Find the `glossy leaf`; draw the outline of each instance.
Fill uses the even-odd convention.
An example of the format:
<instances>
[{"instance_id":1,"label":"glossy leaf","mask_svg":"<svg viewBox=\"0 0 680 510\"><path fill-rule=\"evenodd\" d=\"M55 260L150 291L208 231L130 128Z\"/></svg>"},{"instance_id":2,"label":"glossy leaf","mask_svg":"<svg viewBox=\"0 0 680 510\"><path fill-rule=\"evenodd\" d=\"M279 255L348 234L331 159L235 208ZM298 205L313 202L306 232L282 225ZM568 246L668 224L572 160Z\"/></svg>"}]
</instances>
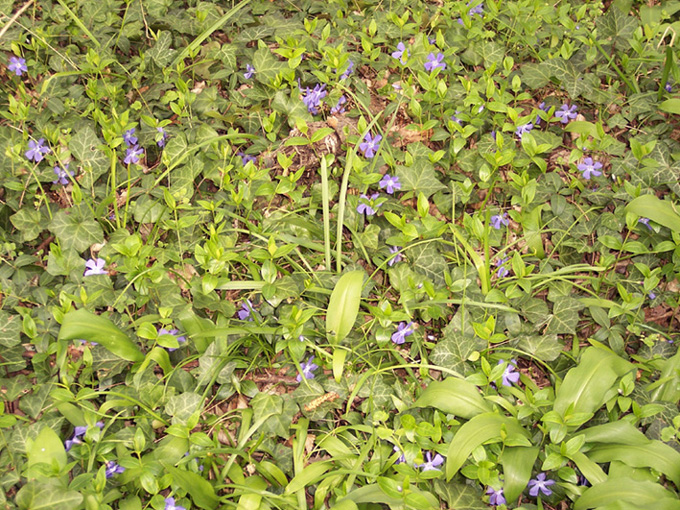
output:
<instances>
[{"instance_id":1,"label":"glossy leaf","mask_svg":"<svg viewBox=\"0 0 680 510\"><path fill-rule=\"evenodd\" d=\"M40 481L30 481L17 493L16 500L18 507L22 510L72 510L79 507L84 497L79 492L68 490L55 480L42 480Z\"/></svg>"},{"instance_id":2,"label":"glossy leaf","mask_svg":"<svg viewBox=\"0 0 680 510\"><path fill-rule=\"evenodd\" d=\"M206 510L212 510L216 508L219 503L219 499L215 493L214 487L206 480L196 473L182 470L171 465L167 462L161 461L165 468L172 476L173 482L178 484L183 489L187 491L191 496L195 505Z\"/></svg>"},{"instance_id":3,"label":"glossy leaf","mask_svg":"<svg viewBox=\"0 0 680 510\"><path fill-rule=\"evenodd\" d=\"M327 311L326 322L326 333L331 343L336 344L342 341L350 333L358 314L361 296L362 285L365 273L362 271L352 271L342 275L336 284L331 296Z\"/></svg>"},{"instance_id":4,"label":"glossy leaf","mask_svg":"<svg viewBox=\"0 0 680 510\"><path fill-rule=\"evenodd\" d=\"M632 213L638 216L648 218L657 223L677 232L680 232L680 215L677 211L677 205L675 206L669 201L659 199L655 195L647 194L634 199L625 207L625 211Z\"/></svg>"},{"instance_id":5,"label":"glossy leaf","mask_svg":"<svg viewBox=\"0 0 680 510\"><path fill-rule=\"evenodd\" d=\"M527 486L532 474L534 464L538 456L539 448L535 447L512 447L504 450L501 456L501 463L503 467L504 479L503 487L505 499L509 502L516 501L519 496Z\"/></svg>"},{"instance_id":6,"label":"glossy leaf","mask_svg":"<svg viewBox=\"0 0 680 510\"><path fill-rule=\"evenodd\" d=\"M327 461L313 463L308 465L290 481L285 490L285 494L292 494L309 486L318 483L319 481L326 472L333 467L332 463Z\"/></svg>"},{"instance_id":7,"label":"glossy leaf","mask_svg":"<svg viewBox=\"0 0 680 510\"><path fill-rule=\"evenodd\" d=\"M573 506L574 510L584 510L603 507L615 501L620 500L636 504L641 508L645 508L657 510L678 510L680 506L680 501L670 492L664 489L661 485L647 481L638 481L626 478L615 478L593 486L586 490Z\"/></svg>"},{"instance_id":8,"label":"glossy leaf","mask_svg":"<svg viewBox=\"0 0 680 510\"><path fill-rule=\"evenodd\" d=\"M492 411L492 407L481 395L476 386L462 379L450 377L443 381L430 383L413 405L413 407L434 407L446 413L452 414L458 417L469 419L480 414Z\"/></svg>"}]
</instances>

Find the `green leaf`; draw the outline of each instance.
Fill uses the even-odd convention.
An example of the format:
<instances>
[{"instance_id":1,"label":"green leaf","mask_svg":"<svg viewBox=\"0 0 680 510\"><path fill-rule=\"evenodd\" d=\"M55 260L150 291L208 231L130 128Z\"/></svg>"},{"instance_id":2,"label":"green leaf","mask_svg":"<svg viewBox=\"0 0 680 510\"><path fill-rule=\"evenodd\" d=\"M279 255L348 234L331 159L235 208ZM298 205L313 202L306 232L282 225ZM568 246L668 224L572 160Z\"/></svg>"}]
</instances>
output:
<instances>
[{"instance_id":1,"label":"green leaf","mask_svg":"<svg viewBox=\"0 0 680 510\"><path fill-rule=\"evenodd\" d=\"M459 510L488 510L488 505L482 501L482 491L475 486L462 483L453 482L449 482L439 479L434 481L435 490L439 496L445 500L448 504L448 508Z\"/></svg>"},{"instance_id":2,"label":"green leaf","mask_svg":"<svg viewBox=\"0 0 680 510\"><path fill-rule=\"evenodd\" d=\"M168 66L177 52L176 50L170 48L172 41L172 34L168 31L159 31L156 42L146 53L146 56L154 60L157 65L161 68L164 68Z\"/></svg>"},{"instance_id":3,"label":"green leaf","mask_svg":"<svg viewBox=\"0 0 680 510\"><path fill-rule=\"evenodd\" d=\"M543 87L553 80L565 88L567 92L572 99L576 98L581 94L587 91L587 87L582 80L582 74L569 62L561 58L551 58L539 64L527 64L522 67L522 81L533 89Z\"/></svg>"},{"instance_id":4,"label":"green leaf","mask_svg":"<svg viewBox=\"0 0 680 510\"><path fill-rule=\"evenodd\" d=\"M562 383L557 390L553 409L564 417L567 410L571 408L571 413L594 413L603 405L609 392L615 384L617 379L626 373L634 369L633 365L614 354L602 348L591 347L584 350L579 365L569 370Z\"/></svg>"},{"instance_id":5,"label":"green leaf","mask_svg":"<svg viewBox=\"0 0 680 510\"><path fill-rule=\"evenodd\" d=\"M358 314L361 297L362 285L365 274L363 271L352 271L342 275L338 281L332 293L328 307L326 319L326 333L331 343L336 344L342 341L349 334L353 327Z\"/></svg>"},{"instance_id":6,"label":"green leaf","mask_svg":"<svg viewBox=\"0 0 680 510\"><path fill-rule=\"evenodd\" d=\"M556 334L546 334L542 335L521 336L518 346L520 349L529 353L533 356L543 361L552 361L556 359L563 350L564 346Z\"/></svg>"},{"instance_id":7,"label":"green leaf","mask_svg":"<svg viewBox=\"0 0 680 510\"><path fill-rule=\"evenodd\" d=\"M614 8L608 9L606 14L597 20L598 40L604 41L609 40L620 49L624 50L630 47L630 42L636 29L639 25L638 20L624 12L614 4Z\"/></svg>"},{"instance_id":8,"label":"green leaf","mask_svg":"<svg viewBox=\"0 0 680 510\"><path fill-rule=\"evenodd\" d=\"M60 241L62 249L74 248L78 253L83 251L96 243L102 243L104 239L102 229L98 222L93 219L91 215L83 212L84 208L63 209L56 213L48 228Z\"/></svg>"},{"instance_id":9,"label":"green leaf","mask_svg":"<svg viewBox=\"0 0 680 510\"><path fill-rule=\"evenodd\" d=\"M173 466L168 461L160 460L161 463L172 476L174 482L190 494L194 502L197 506L206 510L213 510L219 505L219 499L216 494L213 486L206 480L196 473L182 470Z\"/></svg>"},{"instance_id":10,"label":"green leaf","mask_svg":"<svg viewBox=\"0 0 680 510\"><path fill-rule=\"evenodd\" d=\"M659 105L659 109L665 112L676 114L680 114L680 99L672 98L673 99L668 99L664 101Z\"/></svg>"},{"instance_id":11,"label":"green leaf","mask_svg":"<svg viewBox=\"0 0 680 510\"><path fill-rule=\"evenodd\" d=\"M68 145L73 155L79 161L85 172L85 178L80 185L88 189L93 187L95 181L107 171L110 165L108 159L104 153L99 147L102 145L102 141L98 138L92 127L88 126L78 131L71 139ZM73 162L71 168L73 170Z\"/></svg>"},{"instance_id":12,"label":"green leaf","mask_svg":"<svg viewBox=\"0 0 680 510\"><path fill-rule=\"evenodd\" d=\"M587 443L600 443L609 444L616 443L628 445L643 445L648 443L649 439L639 430L629 422L621 420L587 428L582 433Z\"/></svg>"},{"instance_id":13,"label":"green leaf","mask_svg":"<svg viewBox=\"0 0 680 510\"><path fill-rule=\"evenodd\" d=\"M513 447L504 449L500 459L503 467L504 479L503 487L506 500L510 502L515 501L527 486L528 482L531 477L534 464L538 456L539 448L535 447Z\"/></svg>"},{"instance_id":14,"label":"green leaf","mask_svg":"<svg viewBox=\"0 0 680 510\"><path fill-rule=\"evenodd\" d=\"M49 426L44 426L36 439L27 441L27 452L29 473L28 477L35 476L31 474L31 469L38 464L47 464L51 466L55 466L57 472L66 466L67 462L67 457L64 445L60 437Z\"/></svg>"},{"instance_id":15,"label":"green leaf","mask_svg":"<svg viewBox=\"0 0 680 510\"><path fill-rule=\"evenodd\" d=\"M128 361L139 362L144 361L144 356L135 343L109 320L104 317L95 315L83 309L66 313L63 320L58 339L60 341L81 339L98 343L112 353L119 357Z\"/></svg>"},{"instance_id":16,"label":"green leaf","mask_svg":"<svg viewBox=\"0 0 680 510\"><path fill-rule=\"evenodd\" d=\"M480 414L492 411L492 407L488 402L484 400L476 386L464 380L453 377L449 377L443 381L430 383L417 400L412 407L434 407L444 412L468 419Z\"/></svg>"},{"instance_id":17,"label":"green leaf","mask_svg":"<svg viewBox=\"0 0 680 510\"><path fill-rule=\"evenodd\" d=\"M186 392L179 395L175 395L169 399L165 407L165 411L171 416L173 417L173 423L179 423L185 426L192 416L192 415L202 409L203 400L202 396L192 392Z\"/></svg>"},{"instance_id":18,"label":"green leaf","mask_svg":"<svg viewBox=\"0 0 680 510\"><path fill-rule=\"evenodd\" d=\"M439 252L434 242L420 245L414 246L409 252L413 267L415 271L428 277L436 285L445 285L444 273L447 269L446 260Z\"/></svg>"},{"instance_id":19,"label":"green leaf","mask_svg":"<svg viewBox=\"0 0 680 510\"><path fill-rule=\"evenodd\" d=\"M465 317L465 325L466 331L462 333L460 325L461 316L457 313L451 321L443 331L443 337L436 345L431 354L430 359L433 364L450 369L460 374L465 374L469 369L467 360L473 353L486 347L486 342L474 335L467 314Z\"/></svg>"},{"instance_id":20,"label":"green leaf","mask_svg":"<svg viewBox=\"0 0 680 510\"><path fill-rule=\"evenodd\" d=\"M417 194L421 192L428 198L435 193L446 188L436 177L434 166L427 157L417 156L411 166L396 165L396 174L402 185L402 192L413 191Z\"/></svg>"},{"instance_id":21,"label":"green leaf","mask_svg":"<svg viewBox=\"0 0 680 510\"><path fill-rule=\"evenodd\" d=\"M39 210L32 209L25 207L10 217L10 220L16 229L20 232L22 241L25 242L31 241L39 236L39 234L45 229L44 220Z\"/></svg>"},{"instance_id":22,"label":"green leaf","mask_svg":"<svg viewBox=\"0 0 680 510\"><path fill-rule=\"evenodd\" d=\"M329 461L320 461L308 465L291 480L284 492L286 494L293 494L307 487L318 483L326 472L333 467L333 463Z\"/></svg>"},{"instance_id":23,"label":"green leaf","mask_svg":"<svg viewBox=\"0 0 680 510\"><path fill-rule=\"evenodd\" d=\"M257 81L268 86L271 82L285 65L274 57L268 47L261 47L254 53L252 65L255 69L255 77Z\"/></svg>"},{"instance_id":24,"label":"green leaf","mask_svg":"<svg viewBox=\"0 0 680 510\"><path fill-rule=\"evenodd\" d=\"M680 215L676 211L676 207L669 201L662 200L651 194L647 194L636 198L626 205L625 210L638 216L648 218L657 223L677 232L680 232Z\"/></svg>"},{"instance_id":25,"label":"green leaf","mask_svg":"<svg viewBox=\"0 0 680 510\"><path fill-rule=\"evenodd\" d=\"M549 320L548 326L545 331L545 334L575 334L579 318L578 311L582 309L583 305L577 300L571 297L560 297L554 300L553 312Z\"/></svg>"},{"instance_id":26,"label":"green leaf","mask_svg":"<svg viewBox=\"0 0 680 510\"><path fill-rule=\"evenodd\" d=\"M635 504L640 508L647 508L657 510L678 510L680 503L675 496L660 485L649 481L639 481L627 478L614 478L588 488L574 504L574 510L584 510L595 508L604 507L613 502L619 500Z\"/></svg>"},{"instance_id":27,"label":"green leaf","mask_svg":"<svg viewBox=\"0 0 680 510\"><path fill-rule=\"evenodd\" d=\"M0 345L10 348L20 344L21 340L20 336L22 329L22 318L18 315L12 315L4 311L0 311Z\"/></svg>"},{"instance_id":28,"label":"green leaf","mask_svg":"<svg viewBox=\"0 0 680 510\"><path fill-rule=\"evenodd\" d=\"M450 480L459 470L475 449L488 441L501 442L501 431L505 430L508 436L516 446L520 443L529 447L528 433L519 423L516 419L493 413L486 413L474 417L458 430L450 444L447 452L446 473L446 479Z\"/></svg>"},{"instance_id":29,"label":"green leaf","mask_svg":"<svg viewBox=\"0 0 680 510\"><path fill-rule=\"evenodd\" d=\"M78 492L65 489L60 483L55 480L43 480L37 481L30 481L18 491L16 498L16 502L19 508L23 510L72 510L79 507L84 497Z\"/></svg>"}]
</instances>

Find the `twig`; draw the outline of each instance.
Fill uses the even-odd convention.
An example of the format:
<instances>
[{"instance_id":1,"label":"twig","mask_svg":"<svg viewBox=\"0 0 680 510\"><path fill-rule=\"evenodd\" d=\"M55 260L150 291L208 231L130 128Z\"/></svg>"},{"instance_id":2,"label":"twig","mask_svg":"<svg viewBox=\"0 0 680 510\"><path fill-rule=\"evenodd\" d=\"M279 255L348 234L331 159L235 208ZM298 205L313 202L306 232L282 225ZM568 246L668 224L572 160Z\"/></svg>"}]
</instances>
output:
<instances>
[{"instance_id":1,"label":"twig","mask_svg":"<svg viewBox=\"0 0 680 510\"><path fill-rule=\"evenodd\" d=\"M2 38L9 28L33 2L33 0L28 0L10 19L7 24L4 25L0 31L0 39Z\"/></svg>"}]
</instances>

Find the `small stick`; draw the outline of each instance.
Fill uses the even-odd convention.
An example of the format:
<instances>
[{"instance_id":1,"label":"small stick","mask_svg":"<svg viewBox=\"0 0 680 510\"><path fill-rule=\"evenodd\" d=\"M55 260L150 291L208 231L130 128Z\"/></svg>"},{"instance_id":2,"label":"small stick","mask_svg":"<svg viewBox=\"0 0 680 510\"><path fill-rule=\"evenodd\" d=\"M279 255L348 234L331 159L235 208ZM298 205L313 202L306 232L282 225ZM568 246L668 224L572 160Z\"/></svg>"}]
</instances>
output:
<instances>
[{"instance_id":1,"label":"small stick","mask_svg":"<svg viewBox=\"0 0 680 510\"><path fill-rule=\"evenodd\" d=\"M0 31L0 40L10 27L19 17L33 2L33 0L28 0L10 19L7 24L4 25Z\"/></svg>"}]
</instances>

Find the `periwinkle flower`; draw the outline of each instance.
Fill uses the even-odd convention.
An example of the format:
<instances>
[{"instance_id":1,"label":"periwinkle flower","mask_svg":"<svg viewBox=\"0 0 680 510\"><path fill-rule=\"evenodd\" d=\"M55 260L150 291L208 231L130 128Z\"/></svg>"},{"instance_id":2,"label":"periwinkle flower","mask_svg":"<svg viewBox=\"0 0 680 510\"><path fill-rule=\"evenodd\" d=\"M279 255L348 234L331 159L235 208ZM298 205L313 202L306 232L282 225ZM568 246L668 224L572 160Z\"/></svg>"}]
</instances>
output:
<instances>
[{"instance_id":1,"label":"periwinkle flower","mask_svg":"<svg viewBox=\"0 0 680 510\"><path fill-rule=\"evenodd\" d=\"M241 310L239 310L237 314L240 320L246 320L253 321L251 314L251 312L254 308L250 300L247 299L241 306Z\"/></svg>"},{"instance_id":2,"label":"periwinkle flower","mask_svg":"<svg viewBox=\"0 0 680 510\"><path fill-rule=\"evenodd\" d=\"M238 152L237 155L241 157L242 163L244 167L248 164L247 163L251 162L255 163L256 161L256 157L251 155L246 154L242 152Z\"/></svg>"},{"instance_id":3,"label":"periwinkle flower","mask_svg":"<svg viewBox=\"0 0 680 510\"><path fill-rule=\"evenodd\" d=\"M657 296L654 292L650 291L648 294L648 296L650 300L654 300Z\"/></svg>"},{"instance_id":4,"label":"periwinkle flower","mask_svg":"<svg viewBox=\"0 0 680 510\"><path fill-rule=\"evenodd\" d=\"M343 94L339 99L335 106L331 109L331 114L333 115L345 113L345 108L343 105L347 103L347 99Z\"/></svg>"},{"instance_id":5,"label":"periwinkle flower","mask_svg":"<svg viewBox=\"0 0 680 510\"><path fill-rule=\"evenodd\" d=\"M402 247L396 246L389 248L390 253L394 255L388 260L387 264L391 267L402 260L402 256L400 252L401 249L402 251Z\"/></svg>"},{"instance_id":6,"label":"periwinkle flower","mask_svg":"<svg viewBox=\"0 0 680 510\"><path fill-rule=\"evenodd\" d=\"M360 194L360 202L356 209L359 214L366 214L367 216L371 216L375 214L377 206L374 209L374 201L379 197L379 193L375 193L369 197L365 194Z\"/></svg>"},{"instance_id":7,"label":"periwinkle flower","mask_svg":"<svg viewBox=\"0 0 680 510\"><path fill-rule=\"evenodd\" d=\"M362 152L366 158L373 158L378 150L382 136L378 134L372 137L370 132L365 134L364 140L359 146L359 148Z\"/></svg>"},{"instance_id":8,"label":"periwinkle flower","mask_svg":"<svg viewBox=\"0 0 680 510\"><path fill-rule=\"evenodd\" d=\"M385 174L379 182L379 188L381 189L385 188L388 194L393 194L395 190L401 190L401 184L397 176L390 176L389 174Z\"/></svg>"},{"instance_id":9,"label":"periwinkle flower","mask_svg":"<svg viewBox=\"0 0 680 510\"><path fill-rule=\"evenodd\" d=\"M413 322L406 323L402 321L398 326L397 330L391 337L392 342L399 345L405 343L405 339L409 336L415 332L411 329Z\"/></svg>"},{"instance_id":10,"label":"periwinkle flower","mask_svg":"<svg viewBox=\"0 0 680 510\"><path fill-rule=\"evenodd\" d=\"M503 505L507 503L504 497L503 493L503 489L495 490L491 487L488 487L486 493L486 494L490 495L489 504L495 506Z\"/></svg>"},{"instance_id":11,"label":"periwinkle flower","mask_svg":"<svg viewBox=\"0 0 680 510\"><path fill-rule=\"evenodd\" d=\"M524 134L529 132L533 129L534 125L531 123L529 123L518 127L515 133L518 136L520 140L521 141Z\"/></svg>"},{"instance_id":12,"label":"periwinkle flower","mask_svg":"<svg viewBox=\"0 0 680 510\"><path fill-rule=\"evenodd\" d=\"M112 477L116 474L120 474L124 472L125 468L119 465L114 461L109 461L106 465L106 469L105 474L107 479L108 479Z\"/></svg>"},{"instance_id":13,"label":"periwinkle flower","mask_svg":"<svg viewBox=\"0 0 680 510\"><path fill-rule=\"evenodd\" d=\"M666 82L665 86L664 87L667 92L672 92L672 86L670 82Z\"/></svg>"},{"instance_id":14,"label":"periwinkle flower","mask_svg":"<svg viewBox=\"0 0 680 510\"><path fill-rule=\"evenodd\" d=\"M134 145L126 150L126 155L123 162L127 165L132 164L137 164L141 155L143 154L143 150L138 145Z\"/></svg>"},{"instance_id":15,"label":"periwinkle flower","mask_svg":"<svg viewBox=\"0 0 680 510\"><path fill-rule=\"evenodd\" d=\"M470 17L472 17L476 14L478 14L483 17L483 3L480 3L480 4L470 9L468 13ZM467 3L468 7L472 1Z\"/></svg>"},{"instance_id":16,"label":"periwinkle flower","mask_svg":"<svg viewBox=\"0 0 680 510\"><path fill-rule=\"evenodd\" d=\"M243 76L244 76L245 79L251 79L255 73L256 71L254 67L250 64L247 64L246 67L246 71Z\"/></svg>"},{"instance_id":17,"label":"periwinkle flower","mask_svg":"<svg viewBox=\"0 0 680 510\"><path fill-rule=\"evenodd\" d=\"M64 170L58 166L54 166L53 170L57 178L51 183L56 184L67 185L69 182L68 176L74 177L74 171L69 171L69 163L67 163Z\"/></svg>"},{"instance_id":18,"label":"periwinkle flower","mask_svg":"<svg viewBox=\"0 0 680 510\"><path fill-rule=\"evenodd\" d=\"M340 80L344 80L348 78L352 73L354 69L354 65L353 61L349 60L349 64L348 67L342 75L340 76Z\"/></svg>"},{"instance_id":19,"label":"periwinkle flower","mask_svg":"<svg viewBox=\"0 0 680 510\"><path fill-rule=\"evenodd\" d=\"M318 114L318 108L320 105L320 101L328 94L325 90L326 85L317 84L313 89L307 88L303 90L301 86L300 88L301 92L305 94L302 99L303 103L307 106L309 113L314 114Z\"/></svg>"},{"instance_id":20,"label":"periwinkle flower","mask_svg":"<svg viewBox=\"0 0 680 510\"><path fill-rule=\"evenodd\" d=\"M399 464L407 462L406 461L404 453L402 453L401 452L400 448L396 445L393 446L393 451L396 453L401 453L401 455L400 456L395 463L395 464Z\"/></svg>"},{"instance_id":21,"label":"periwinkle flower","mask_svg":"<svg viewBox=\"0 0 680 510\"><path fill-rule=\"evenodd\" d=\"M644 225L651 231L653 230L651 226L649 225L650 219L648 218L644 218L644 217L638 219L638 223L642 223Z\"/></svg>"},{"instance_id":22,"label":"periwinkle flower","mask_svg":"<svg viewBox=\"0 0 680 510\"><path fill-rule=\"evenodd\" d=\"M497 215L493 215L491 218L491 224L494 229L499 230L501 229L501 224L507 226L509 225L509 220L505 211L503 214Z\"/></svg>"},{"instance_id":23,"label":"periwinkle flower","mask_svg":"<svg viewBox=\"0 0 680 510\"><path fill-rule=\"evenodd\" d=\"M135 135L135 128L132 128L124 132L123 137L124 141L128 147L131 147L137 144L138 139Z\"/></svg>"},{"instance_id":24,"label":"periwinkle flower","mask_svg":"<svg viewBox=\"0 0 680 510\"><path fill-rule=\"evenodd\" d=\"M40 138L37 142L33 140L29 140L28 144L29 148L25 153L26 158L30 161L33 161L37 163L43 160L45 155L51 152L50 148L43 145L45 141L45 138Z\"/></svg>"},{"instance_id":25,"label":"periwinkle flower","mask_svg":"<svg viewBox=\"0 0 680 510\"><path fill-rule=\"evenodd\" d=\"M306 363L301 364L302 372L297 375L296 379L299 384L303 378L307 379L311 379L315 378L315 374L313 372L319 368L317 364L313 364L314 356L311 356Z\"/></svg>"},{"instance_id":26,"label":"periwinkle flower","mask_svg":"<svg viewBox=\"0 0 680 510\"><path fill-rule=\"evenodd\" d=\"M104 267L106 263L105 259L97 258L91 258L86 261L86 271L84 272L84 276L102 275L106 275L108 274Z\"/></svg>"},{"instance_id":27,"label":"periwinkle flower","mask_svg":"<svg viewBox=\"0 0 680 510\"><path fill-rule=\"evenodd\" d=\"M510 259L508 258L503 258L496 261L495 265L498 269L496 273L496 277L503 278L509 274L509 270L503 265Z\"/></svg>"},{"instance_id":28,"label":"periwinkle flower","mask_svg":"<svg viewBox=\"0 0 680 510\"><path fill-rule=\"evenodd\" d=\"M560 119L560 123L567 124L571 120L577 117L576 109L577 111L577 105L572 105L570 106L566 103L560 107L560 109L555 112L555 116Z\"/></svg>"},{"instance_id":29,"label":"periwinkle flower","mask_svg":"<svg viewBox=\"0 0 680 510\"><path fill-rule=\"evenodd\" d=\"M9 63L7 67L9 71L14 72L18 76L22 76L22 74L28 70L25 59L23 58L13 56L9 58Z\"/></svg>"},{"instance_id":30,"label":"periwinkle flower","mask_svg":"<svg viewBox=\"0 0 680 510\"><path fill-rule=\"evenodd\" d=\"M65 441L65 450L69 451L74 445L83 443L82 438L86 432L88 428L87 426L75 426L74 433L71 439ZM95 424L98 428L103 429L104 423L100 421Z\"/></svg>"},{"instance_id":31,"label":"periwinkle flower","mask_svg":"<svg viewBox=\"0 0 680 510\"><path fill-rule=\"evenodd\" d=\"M439 52L436 56L432 53L428 54L427 61L424 65L425 69L430 72L437 68L441 68L442 70L446 70L446 65L443 61L444 57L443 53Z\"/></svg>"},{"instance_id":32,"label":"periwinkle flower","mask_svg":"<svg viewBox=\"0 0 680 510\"><path fill-rule=\"evenodd\" d=\"M444 458L440 454L436 454L433 460L431 452L427 452L425 456L426 462L417 466L422 471L439 470L438 467L444 463Z\"/></svg>"},{"instance_id":33,"label":"periwinkle flower","mask_svg":"<svg viewBox=\"0 0 680 510\"><path fill-rule=\"evenodd\" d=\"M502 382L503 386L510 387L518 382L520 378L520 373L516 371L516 364L515 360L511 360L507 365L505 370L502 376ZM504 360L500 359L498 365L504 363Z\"/></svg>"},{"instance_id":34,"label":"periwinkle flower","mask_svg":"<svg viewBox=\"0 0 680 510\"><path fill-rule=\"evenodd\" d=\"M461 119L456 116L456 115L461 112L458 110L456 110L455 114L451 116L451 120L456 123L460 125L462 125L462 123Z\"/></svg>"},{"instance_id":35,"label":"periwinkle flower","mask_svg":"<svg viewBox=\"0 0 680 510\"><path fill-rule=\"evenodd\" d=\"M391 54L392 57L400 61L402 65L405 65L407 60L406 60L410 54L406 48L403 42L399 42L397 46L397 50Z\"/></svg>"},{"instance_id":36,"label":"periwinkle flower","mask_svg":"<svg viewBox=\"0 0 680 510\"><path fill-rule=\"evenodd\" d=\"M182 506L175 503L175 499L172 497L167 497L169 498L165 498L165 505L164 510L186 510L186 508Z\"/></svg>"},{"instance_id":37,"label":"periwinkle flower","mask_svg":"<svg viewBox=\"0 0 680 510\"><path fill-rule=\"evenodd\" d=\"M577 165L578 170L582 172L584 179L589 180L593 176L599 176L603 174L598 170L602 168L602 164L599 162L593 162L593 159L590 157L586 157L583 162Z\"/></svg>"},{"instance_id":38,"label":"periwinkle flower","mask_svg":"<svg viewBox=\"0 0 680 510\"><path fill-rule=\"evenodd\" d=\"M529 491L530 496L534 497L538 496L539 491L543 493L545 496L549 496L552 494L552 490L548 487L555 484L555 480L550 479L546 479L546 473L539 473L535 479L531 479L528 483Z\"/></svg>"},{"instance_id":39,"label":"periwinkle flower","mask_svg":"<svg viewBox=\"0 0 680 510\"><path fill-rule=\"evenodd\" d=\"M179 329L172 329L168 330L164 328L160 328L157 333L158 333L158 336L165 335L172 335L177 337L178 344L179 343L185 343L186 341L186 337L184 336L178 336L179 331L177 330ZM172 352L178 349L176 348L167 348L168 352Z\"/></svg>"},{"instance_id":40,"label":"periwinkle flower","mask_svg":"<svg viewBox=\"0 0 680 510\"><path fill-rule=\"evenodd\" d=\"M162 127L157 127L157 132L161 134L161 135L160 139L156 142L158 147L164 147L167 139L167 134L164 128Z\"/></svg>"}]
</instances>

